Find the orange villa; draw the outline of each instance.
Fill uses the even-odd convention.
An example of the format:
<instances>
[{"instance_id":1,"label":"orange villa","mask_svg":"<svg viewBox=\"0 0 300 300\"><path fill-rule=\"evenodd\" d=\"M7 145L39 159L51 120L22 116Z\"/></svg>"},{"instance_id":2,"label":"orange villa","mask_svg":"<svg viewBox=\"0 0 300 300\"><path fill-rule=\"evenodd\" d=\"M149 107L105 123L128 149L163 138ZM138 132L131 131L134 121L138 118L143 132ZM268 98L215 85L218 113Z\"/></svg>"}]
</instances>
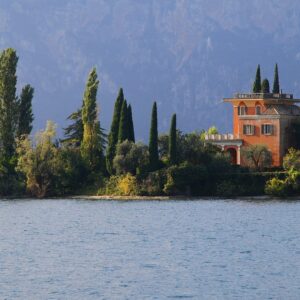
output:
<instances>
[{"instance_id":1,"label":"orange villa","mask_svg":"<svg viewBox=\"0 0 300 300\"><path fill-rule=\"evenodd\" d=\"M300 121L300 108L295 104L300 102L300 99L294 99L292 94L272 93L239 93L230 98L225 98L223 102L231 103L233 107L233 134L220 134L206 135L205 139L210 142L219 146L225 151L229 152L232 158L233 164L243 165L243 160L241 154L242 147L251 145L262 144L268 147L272 155L272 166L281 166L284 156L289 148L294 145L295 139L293 136L293 124Z\"/></svg>"}]
</instances>

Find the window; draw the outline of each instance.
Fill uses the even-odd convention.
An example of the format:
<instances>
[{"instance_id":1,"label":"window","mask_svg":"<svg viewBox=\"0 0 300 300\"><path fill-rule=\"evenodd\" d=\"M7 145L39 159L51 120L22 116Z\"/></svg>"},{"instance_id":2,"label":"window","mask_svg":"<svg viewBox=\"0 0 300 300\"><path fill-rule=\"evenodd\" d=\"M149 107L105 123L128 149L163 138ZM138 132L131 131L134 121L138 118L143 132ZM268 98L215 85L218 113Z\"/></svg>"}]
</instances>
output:
<instances>
[{"instance_id":1,"label":"window","mask_svg":"<svg viewBox=\"0 0 300 300\"><path fill-rule=\"evenodd\" d=\"M261 113L261 107L260 106L256 106L256 115L260 115Z\"/></svg>"},{"instance_id":2,"label":"window","mask_svg":"<svg viewBox=\"0 0 300 300\"><path fill-rule=\"evenodd\" d=\"M265 135L272 135L274 131L274 126L271 124L263 124L261 127L261 133Z\"/></svg>"},{"instance_id":3,"label":"window","mask_svg":"<svg viewBox=\"0 0 300 300\"><path fill-rule=\"evenodd\" d=\"M238 115L246 115L247 111L247 110L246 106L239 106L238 109Z\"/></svg>"},{"instance_id":4,"label":"window","mask_svg":"<svg viewBox=\"0 0 300 300\"><path fill-rule=\"evenodd\" d=\"M255 130L255 126L253 125L243 125L243 134L248 135L254 135Z\"/></svg>"}]
</instances>

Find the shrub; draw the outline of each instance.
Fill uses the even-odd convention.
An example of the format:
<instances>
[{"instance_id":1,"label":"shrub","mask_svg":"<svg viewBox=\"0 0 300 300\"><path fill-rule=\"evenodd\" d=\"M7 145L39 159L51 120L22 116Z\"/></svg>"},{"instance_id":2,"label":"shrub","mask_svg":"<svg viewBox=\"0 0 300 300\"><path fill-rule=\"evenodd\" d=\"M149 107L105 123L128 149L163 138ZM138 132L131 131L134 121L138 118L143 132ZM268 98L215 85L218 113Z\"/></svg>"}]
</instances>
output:
<instances>
[{"instance_id":1,"label":"shrub","mask_svg":"<svg viewBox=\"0 0 300 300\"><path fill-rule=\"evenodd\" d=\"M129 196L134 195L138 195L138 187L136 179L136 177L128 173L128 174L125 175L119 178L118 185L118 190L120 195Z\"/></svg>"},{"instance_id":2,"label":"shrub","mask_svg":"<svg viewBox=\"0 0 300 300\"><path fill-rule=\"evenodd\" d=\"M120 176L112 176L105 182L103 187L98 190L98 195L108 195L125 196L129 196L138 195L139 191L136 177L128 173L128 174Z\"/></svg>"},{"instance_id":3,"label":"shrub","mask_svg":"<svg viewBox=\"0 0 300 300\"><path fill-rule=\"evenodd\" d=\"M276 196L286 196L289 194L290 194L291 187L288 182L287 180L282 180L275 177L267 181L265 188L265 193L269 195Z\"/></svg>"},{"instance_id":4,"label":"shrub","mask_svg":"<svg viewBox=\"0 0 300 300\"><path fill-rule=\"evenodd\" d=\"M163 189L166 182L166 175L164 170L161 170L149 173L146 177L140 180L140 185L139 190L140 188L140 194L144 195L155 196L156 196L164 194Z\"/></svg>"},{"instance_id":5,"label":"shrub","mask_svg":"<svg viewBox=\"0 0 300 300\"><path fill-rule=\"evenodd\" d=\"M225 180L217 184L216 194L221 197L230 197L235 196L238 194L238 190L236 185L231 181L227 180Z\"/></svg>"}]
</instances>

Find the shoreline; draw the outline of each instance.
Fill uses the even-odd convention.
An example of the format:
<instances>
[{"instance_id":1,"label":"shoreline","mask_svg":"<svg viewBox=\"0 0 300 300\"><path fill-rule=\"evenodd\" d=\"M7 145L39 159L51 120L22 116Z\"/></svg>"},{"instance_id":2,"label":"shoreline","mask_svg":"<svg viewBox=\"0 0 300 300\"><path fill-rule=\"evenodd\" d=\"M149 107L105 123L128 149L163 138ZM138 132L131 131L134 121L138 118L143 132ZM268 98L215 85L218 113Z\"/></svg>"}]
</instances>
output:
<instances>
[{"instance_id":1,"label":"shoreline","mask_svg":"<svg viewBox=\"0 0 300 300\"><path fill-rule=\"evenodd\" d=\"M168 201L172 200L177 201L197 201L202 200L206 201L211 200L220 200L253 201L267 201L282 200L291 201L300 200L300 196L288 197L283 198L268 196L269 195L251 196L222 197L210 196L183 196L185 195L179 196L127 196L105 195L78 195L74 196L65 197L65 199L84 200L105 200L128 201Z\"/></svg>"},{"instance_id":2,"label":"shoreline","mask_svg":"<svg viewBox=\"0 0 300 300\"><path fill-rule=\"evenodd\" d=\"M0 200L52 200L79 200L102 201L208 201L210 200L215 201L219 200L238 201L259 201L263 202L272 201L300 201L300 196L281 197L277 197L265 195L255 196L237 196L233 197L201 196L187 196L183 195L173 196L135 196L101 195L73 195L65 196L47 197L41 198L31 197L27 195L23 196L17 195L19 196L12 196L0 197Z\"/></svg>"}]
</instances>

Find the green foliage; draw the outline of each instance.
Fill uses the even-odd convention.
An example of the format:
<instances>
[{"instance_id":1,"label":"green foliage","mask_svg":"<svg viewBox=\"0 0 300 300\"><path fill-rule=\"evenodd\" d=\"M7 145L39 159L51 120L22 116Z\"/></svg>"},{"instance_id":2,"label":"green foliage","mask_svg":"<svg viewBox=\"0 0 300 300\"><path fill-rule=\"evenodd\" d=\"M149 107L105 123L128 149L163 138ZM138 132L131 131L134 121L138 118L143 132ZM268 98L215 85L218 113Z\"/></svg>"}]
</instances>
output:
<instances>
[{"instance_id":1,"label":"green foliage","mask_svg":"<svg viewBox=\"0 0 300 300\"><path fill-rule=\"evenodd\" d=\"M217 183L216 192L216 194L221 197L226 197L224 198L232 197L237 195L237 190L236 186L232 181L228 180L223 180L225 181L221 181L218 185Z\"/></svg>"},{"instance_id":2,"label":"green foliage","mask_svg":"<svg viewBox=\"0 0 300 300\"><path fill-rule=\"evenodd\" d=\"M274 73L274 77L273 88L272 92L275 93L280 93L280 86L279 81L278 66L276 62Z\"/></svg>"},{"instance_id":3,"label":"green foliage","mask_svg":"<svg viewBox=\"0 0 300 300\"><path fill-rule=\"evenodd\" d=\"M18 105L18 120L17 133L17 137L21 137L23 135L28 135L31 133L32 129L32 123L34 119L32 109L32 101L34 93L34 89L28 84L23 87L23 88L21 92L20 99Z\"/></svg>"},{"instance_id":4,"label":"green foliage","mask_svg":"<svg viewBox=\"0 0 300 300\"><path fill-rule=\"evenodd\" d=\"M215 134L219 134L219 132L216 126L211 126L207 131L206 133L210 135Z\"/></svg>"},{"instance_id":5,"label":"green foliage","mask_svg":"<svg viewBox=\"0 0 300 300\"><path fill-rule=\"evenodd\" d=\"M84 189L95 181L95 180L89 180L91 175L86 166L82 158L79 148L69 147L63 147L58 149L56 156L55 169L56 167L55 173L53 177L53 186L51 190L52 194L59 195L74 194ZM96 180L98 181L101 179L101 176L97 176Z\"/></svg>"},{"instance_id":6,"label":"green foliage","mask_svg":"<svg viewBox=\"0 0 300 300\"><path fill-rule=\"evenodd\" d=\"M98 119L97 105L96 100L99 82L97 78L97 73L95 67L89 74L84 94L82 112L83 133L83 137L81 145L81 154L89 169L93 171L101 170L104 158L103 151L103 141L101 138L101 130L100 123Z\"/></svg>"},{"instance_id":7,"label":"green foliage","mask_svg":"<svg viewBox=\"0 0 300 300\"><path fill-rule=\"evenodd\" d=\"M263 93L270 93L270 88L268 79L264 79L262 82L262 86L261 91Z\"/></svg>"},{"instance_id":8,"label":"green foliage","mask_svg":"<svg viewBox=\"0 0 300 300\"><path fill-rule=\"evenodd\" d=\"M128 101L124 100L122 106L120 118L119 128L118 135L118 143L122 143L124 141L128 139L128 119L127 106L127 102Z\"/></svg>"},{"instance_id":9,"label":"green foliage","mask_svg":"<svg viewBox=\"0 0 300 300\"><path fill-rule=\"evenodd\" d=\"M260 93L262 88L261 87L261 80L260 65L258 65L257 68L256 73L255 80L253 84L253 90L252 88L253 93Z\"/></svg>"},{"instance_id":10,"label":"green foliage","mask_svg":"<svg viewBox=\"0 0 300 300\"><path fill-rule=\"evenodd\" d=\"M134 127L132 113L132 108L130 104L129 103L127 110L128 129L128 140L134 142L135 142L135 138Z\"/></svg>"},{"instance_id":11,"label":"green foliage","mask_svg":"<svg viewBox=\"0 0 300 300\"><path fill-rule=\"evenodd\" d=\"M18 103L16 93L17 76L16 73L18 59L15 49L9 48L1 52L0 57L0 136L1 152L1 156L8 160L14 155L15 151L15 140L16 132L18 121Z\"/></svg>"},{"instance_id":12,"label":"green foliage","mask_svg":"<svg viewBox=\"0 0 300 300\"><path fill-rule=\"evenodd\" d=\"M165 184L167 180L166 174L166 170L162 169L157 171L148 173L146 177L142 178L141 179L139 183L139 192L141 195L156 196L163 195L164 193L163 189Z\"/></svg>"},{"instance_id":13,"label":"green foliage","mask_svg":"<svg viewBox=\"0 0 300 300\"><path fill-rule=\"evenodd\" d=\"M118 136L119 130L120 116L122 107L124 99L123 89L121 88L120 88L118 96L115 102L114 109L113 118L110 131L108 138L108 144L106 154L106 167L109 174L113 174L113 160L115 156L116 148L116 146L118 142Z\"/></svg>"},{"instance_id":14,"label":"green foliage","mask_svg":"<svg viewBox=\"0 0 300 300\"><path fill-rule=\"evenodd\" d=\"M187 163L182 163L184 164L176 165L172 166L167 169L167 180L164 186L163 191L168 195L188 195L205 194L205 189L207 188L206 183L206 168L202 166L197 166L191 165Z\"/></svg>"},{"instance_id":15,"label":"green foliage","mask_svg":"<svg viewBox=\"0 0 300 300\"><path fill-rule=\"evenodd\" d=\"M177 163L177 138L176 119L176 114L173 114L171 121L170 131L169 138L169 161L171 165L173 165Z\"/></svg>"},{"instance_id":16,"label":"green foliage","mask_svg":"<svg viewBox=\"0 0 300 300\"><path fill-rule=\"evenodd\" d=\"M140 144L136 144L125 139L125 141L117 145L116 155L113 161L113 165L115 170L118 175L130 173L134 175L137 173L144 173L149 162L149 154L147 146Z\"/></svg>"},{"instance_id":17,"label":"green foliage","mask_svg":"<svg viewBox=\"0 0 300 300\"><path fill-rule=\"evenodd\" d=\"M209 163L216 154L222 152L219 148L211 144L204 142L201 136L203 134L195 132L184 134L180 131L177 131L177 138L176 136L177 145L176 149L177 151L176 155L178 164L186 161L195 164L205 164ZM159 156L162 161L167 161L169 150L169 135L163 134L158 136L158 144Z\"/></svg>"},{"instance_id":18,"label":"green foliage","mask_svg":"<svg viewBox=\"0 0 300 300\"><path fill-rule=\"evenodd\" d=\"M62 143L76 147L80 147L81 143L83 139L83 128L82 115L82 111L83 110L79 109L78 110L67 117L67 120L69 120L73 122L68 127L64 128L64 134L65 138L61 140Z\"/></svg>"},{"instance_id":19,"label":"green foliage","mask_svg":"<svg viewBox=\"0 0 300 300\"><path fill-rule=\"evenodd\" d=\"M22 182L22 178L16 173L15 168L16 164L15 159L16 161L16 156L13 156L10 160L4 159L3 158L0 162L0 195L3 196L9 196L22 194L24 191L25 186Z\"/></svg>"},{"instance_id":20,"label":"green foliage","mask_svg":"<svg viewBox=\"0 0 300 300\"><path fill-rule=\"evenodd\" d=\"M291 149L288 149L288 153L285 156L283 160L283 168L286 170L293 170L300 171L300 150L297 150L293 148L289 148Z\"/></svg>"},{"instance_id":21,"label":"green foliage","mask_svg":"<svg viewBox=\"0 0 300 300\"><path fill-rule=\"evenodd\" d=\"M291 191L291 187L289 183L286 179L284 180L283 180L275 177L267 181L265 188L265 193L269 195L280 197L283 197L289 195Z\"/></svg>"},{"instance_id":22,"label":"green foliage","mask_svg":"<svg viewBox=\"0 0 300 300\"><path fill-rule=\"evenodd\" d=\"M155 101L153 104L152 110L151 121L150 133L149 142L149 168L152 172L153 171L157 170L159 165L158 146L158 130L157 111L157 105Z\"/></svg>"},{"instance_id":23,"label":"green foliage","mask_svg":"<svg viewBox=\"0 0 300 300\"><path fill-rule=\"evenodd\" d=\"M56 157L58 150L54 143L55 131L56 131L55 126L52 122L48 121L45 131L42 131L37 134L34 142L30 141L29 137L19 140L17 148L18 159L17 170L23 173L26 177L26 186L28 191L33 195L39 197L43 197L50 194L53 187L54 180L54 176L57 170Z\"/></svg>"},{"instance_id":24,"label":"green foliage","mask_svg":"<svg viewBox=\"0 0 300 300\"><path fill-rule=\"evenodd\" d=\"M271 166L272 161L272 157L271 153L265 145L256 144L258 145L253 145L246 147L245 146L242 150L242 157L245 164L249 167L258 170L262 170Z\"/></svg>"}]
</instances>

